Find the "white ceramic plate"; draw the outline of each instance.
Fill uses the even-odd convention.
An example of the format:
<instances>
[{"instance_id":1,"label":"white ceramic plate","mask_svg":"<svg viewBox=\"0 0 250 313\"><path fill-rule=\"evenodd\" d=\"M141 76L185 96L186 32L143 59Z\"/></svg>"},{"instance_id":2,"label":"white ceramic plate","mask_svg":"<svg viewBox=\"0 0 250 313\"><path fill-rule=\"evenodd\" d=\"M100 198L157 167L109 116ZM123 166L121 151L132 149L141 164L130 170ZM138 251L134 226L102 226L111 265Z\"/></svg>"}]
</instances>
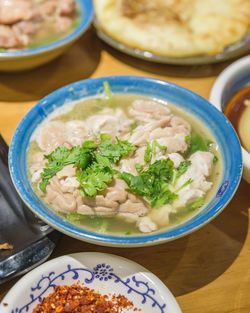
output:
<instances>
[{"instance_id":1,"label":"white ceramic plate","mask_svg":"<svg viewBox=\"0 0 250 313\"><path fill-rule=\"evenodd\" d=\"M134 303L134 306L141 309L140 313L182 313L174 297L165 285L153 274L138 264L118 256L100 253L79 253L60 257L47 262L33 270L18 281L5 297L0 305L0 313L31 313L33 308L46 296L52 292L55 285L70 285L79 281L87 286L96 290L104 294L121 294L125 296ZM126 310L126 312L133 312L133 310Z\"/></svg>"}]
</instances>

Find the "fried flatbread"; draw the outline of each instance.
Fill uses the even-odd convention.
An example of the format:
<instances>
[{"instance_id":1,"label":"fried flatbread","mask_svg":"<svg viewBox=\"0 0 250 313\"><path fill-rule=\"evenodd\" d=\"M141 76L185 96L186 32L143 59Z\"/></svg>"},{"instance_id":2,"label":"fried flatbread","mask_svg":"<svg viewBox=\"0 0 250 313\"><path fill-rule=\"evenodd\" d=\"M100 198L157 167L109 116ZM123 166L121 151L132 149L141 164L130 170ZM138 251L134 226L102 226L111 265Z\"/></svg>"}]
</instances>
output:
<instances>
[{"instance_id":1,"label":"fried flatbread","mask_svg":"<svg viewBox=\"0 0 250 313\"><path fill-rule=\"evenodd\" d=\"M145 0L94 0L96 16L101 29L110 36L116 40L130 47L148 51L160 56L175 57L184 57L202 55L215 55L223 51L225 47L238 42L246 35L250 27L250 0Z\"/></svg>"}]
</instances>

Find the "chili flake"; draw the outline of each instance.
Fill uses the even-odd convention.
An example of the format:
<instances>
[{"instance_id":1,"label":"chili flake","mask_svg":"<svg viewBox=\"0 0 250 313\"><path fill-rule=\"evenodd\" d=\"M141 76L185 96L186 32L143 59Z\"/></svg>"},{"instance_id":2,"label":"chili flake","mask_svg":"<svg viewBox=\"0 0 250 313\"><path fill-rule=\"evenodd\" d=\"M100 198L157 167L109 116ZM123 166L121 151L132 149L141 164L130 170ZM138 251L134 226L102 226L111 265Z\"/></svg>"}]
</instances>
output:
<instances>
[{"instance_id":1,"label":"chili flake","mask_svg":"<svg viewBox=\"0 0 250 313\"><path fill-rule=\"evenodd\" d=\"M133 311L138 311L138 309L134 307L133 303L124 296L122 295L112 295L111 297L107 295L102 295L96 291L85 286L78 284L74 284L70 286L56 286L53 293L44 298L41 303L36 306L33 310L32 313L98 313L122 313L124 309L133 309Z\"/></svg>"}]
</instances>

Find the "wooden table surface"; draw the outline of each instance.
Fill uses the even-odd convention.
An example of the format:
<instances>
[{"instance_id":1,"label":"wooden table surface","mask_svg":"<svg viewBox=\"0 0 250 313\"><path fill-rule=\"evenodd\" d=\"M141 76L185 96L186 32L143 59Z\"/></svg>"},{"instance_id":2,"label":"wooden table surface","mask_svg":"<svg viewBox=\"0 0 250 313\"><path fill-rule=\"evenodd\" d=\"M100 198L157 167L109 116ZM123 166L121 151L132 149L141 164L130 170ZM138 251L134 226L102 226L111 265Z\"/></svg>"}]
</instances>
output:
<instances>
[{"instance_id":1,"label":"wooden table surface","mask_svg":"<svg viewBox=\"0 0 250 313\"><path fill-rule=\"evenodd\" d=\"M101 247L81 242L63 235L52 257L75 252L95 251L111 253L123 256L139 263L157 275L170 289L176 297L184 313L250 313L250 234L249 230L250 186L246 182L242 181L236 194L231 202L225 209L222 214L209 224L193 234L169 243L153 247L126 249ZM101 43L91 29L62 57L45 66L25 73L13 74L0 74L0 132L9 143L18 123L27 111L39 100L47 94L59 87L84 78L114 75L139 75L162 78L190 89L207 98L215 78L229 63L215 65L193 66L186 67L150 64L121 54ZM12 281L0 287L0 299L1 299L15 281Z\"/></svg>"}]
</instances>

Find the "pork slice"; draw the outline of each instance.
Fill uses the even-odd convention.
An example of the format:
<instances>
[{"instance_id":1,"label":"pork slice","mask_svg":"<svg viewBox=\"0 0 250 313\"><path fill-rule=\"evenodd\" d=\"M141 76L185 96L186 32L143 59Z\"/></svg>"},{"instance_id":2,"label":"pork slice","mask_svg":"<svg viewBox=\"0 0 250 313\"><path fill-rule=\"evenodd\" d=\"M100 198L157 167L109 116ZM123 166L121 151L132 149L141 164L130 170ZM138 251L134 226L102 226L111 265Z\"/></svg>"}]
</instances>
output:
<instances>
[{"instance_id":1,"label":"pork slice","mask_svg":"<svg viewBox=\"0 0 250 313\"><path fill-rule=\"evenodd\" d=\"M4 25L0 25L0 48L6 48L4 49L13 48L17 48L22 46L22 43L20 42L12 28L9 26Z\"/></svg>"},{"instance_id":2,"label":"pork slice","mask_svg":"<svg viewBox=\"0 0 250 313\"><path fill-rule=\"evenodd\" d=\"M158 119L165 115L170 115L171 113L168 107L157 102L151 100L147 100L139 99L137 100L136 100L132 103L132 107L134 110L134 111L146 113L150 114L153 118Z\"/></svg>"},{"instance_id":3,"label":"pork slice","mask_svg":"<svg viewBox=\"0 0 250 313\"><path fill-rule=\"evenodd\" d=\"M117 211L112 208L103 206L96 206L98 207L93 207L93 211L94 210L96 215L103 216L115 216L117 213Z\"/></svg>"},{"instance_id":4,"label":"pork slice","mask_svg":"<svg viewBox=\"0 0 250 313\"><path fill-rule=\"evenodd\" d=\"M119 209L119 213L129 213L134 214L138 216L144 216L148 211L147 207L141 202L134 202L129 199L124 203L120 205Z\"/></svg>"},{"instance_id":5,"label":"pork slice","mask_svg":"<svg viewBox=\"0 0 250 313\"><path fill-rule=\"evenodd\" d=\"M49 121L40 126L35 136L35 139L40 149L46 152L46 153L50 153L51 152L58 147L66 143L67 139L65 129L65 124L61 122L57 121Z\"/></svg>"},{"instance_id":6,"label":"pork slice","mask_svg":"<svg viewBox=\"0 0 250 313\"><path fill-rule=\"evenodd\" d=\"M80 185L76 177L68 177L64 179L62 179L60 180L61 188L63 192L67 192L72 193L77 189L78 189Z\"/></svg>"},{"instance_id":7,"label":"pork slice","mask_svg":"<svg viewBox=\"0 0 250 313\"><path fill-rule=\"evenodd\" d=\"M52 206L58 211L60 211L66 213L72 212L76 211L76 201L72 194L67 193L62 195L58 194L57 196L53 201Z\"/></svg>"},{"instance_id":8,"label":"pork slice","mask_svg":"<svg viewBox=\"0 0 250 313\"><path fill-rule=\"evenodd\" d=\"M146 144L150 137L150 134L154 129L164 127L168 124L169 120L169 118L167 117L163 117L160 119L155 121L151 121L148 123L144 125L139 125L133 132L131 136L128 140L135 145L139 146L142 145Z\"/></svg>"},{"instance_id":9,"label":"pork slice","mask_svg":"<svg viewBox=\"0 0 250 313\"><path fill-rule=\"evenodd\" d=\"M192 162L191 163L187 170L176 182L175 189L177 189L184 185L189 179L193 181L185 187L180 190L178 199L174 201L173 206L176 208L183 207L192 202L198 198L205 196L206 192L212 187L212 182L209 181L208 178L211 173L212 166L213 162L213 154L209 152L197 151L188 159Z\"/></svg>"},{"instance_id":10,"label":"pork slice","mask_svg":"<svg viewBox=\"0 0 250 313\"><path fill-rule=\"evenodd\" d=\"M94 209L89 206L83 204L78 206L77 207L77 213L85 215L95 215L95 213Z\"/></svg>"},{"instance_id":11,"label":"pork slice","mask_svg":"<svg viewBox=\"0 0 250 313\"><path fill-rule=\"evenodd\" d=\"M127 197L127 192L124 190L126 189L111 188L110 187L106 195L106 198L111 201L122 203L126 201Z\"/></svg>"},{"instance_id":12,"label":"pork slice","mask_svg":"<svg viewBox=\"0 0 250 313\"><path fill-rule=\"evenodd\" d=\"M59 15L64 16L71 16L75 14L76 10L76 4L75 0L59 0L58 5L58 11Z\"/></svg>"},{"instance_id":13,"label":"pork slice","mask_svg":"<svg viewBox=\"0 0 250 313\"><path fill-rule=\"evenodd\" d=\"M142 233L150 233L156 231L158 228L156 224L147 216L146 216L138 219L136 225Z\"/></svg>"},{"instance_id":14,"label":"pork slice","mask_svg":"<svg viewBox=\"0 0 250 313\"><path fill-rule=\"evenodd\" d=\"M73 146L77 145L81 145L83 143L84 139L88 137L88 130L83 121L77 120L74 120L70 121L65 124L66 132L66 136L67 142L69 142Z\"/></svg>"},{"instance_id":15,"label":"pork slice","mask_svg":"<svg viewBox=\"0 0 250 313\"><path fill-rule=\"evenodd\" d=\"M44 18L48 18L48 16L49 16L56 12L57 7L58 3L58 0L45 0L47 1L42 1L38 7L36 9L36 13L40 15Z\"/></svg>"},{"instance_id":16,"label":"pork slice","mask_svg":"<svg viewBox=\"0 0 250 313\"><path fill-rule=\"evenodd\" d=\"M0 3L0 23L6 25L11 25L23 20L28 20L31 18L32 14L32 1L30 0L1 0Z\"/></svg>"},{"instance_id":17,"label":"pork slice","mask_svg":"<svg viewBox=\"0 0 250 313\"><path fill-rule=\"evenodd\" d=\"M167 147L167 152L171 154L171 153L175 153L179 152L184 153L187 149L188 146L185 139L186 136L182 134L176 134L175 136L171 137L160 138L157 140L160 145Z\"/></svg>"},{"instance_id":18,"label":"pork slice","mask_svg":"<svg viewBox=\"0 0 250 313\"><path fill-rule=\"evenodd\" d=\"M180 130L187 135L191 132L191 126L187 121L182 118L178 116L173 116L170 121L170 126L171 126Z\"/></svg>"},{"instance_id":19,"label":"pork slice","mask_svg":"<svg viewBox=\"0 0 250 313\"><path fill-rule=\"evenodd\" d=\"M73 19L71 17L65 16L57 16L55 20L55 24L54 27L56 32L59 33L64 33L70 30L72 26Z\"/></svg>"},{"instance_id":20,"label":"pork slice","mask_svg":"<svg viewBox=\"0 0 250 313\"><path fill-rule=\"evenodd\" d=\"M169 159L173 161L174 165L175 168L179 167L180 163L184 161L184 159L181 154L177 153L171 153L167 155Z\"/></svg>"},{"instance_id":21,"label":"pork slice","mask_svg":"<svg viewBox=\"0 0 250 313\"><path fill-rule=\"evenodd\" d=\"M120 161L120 171L125 172L126 172L130 173L134 175L138 175L137 171L135 167L136 161L135 163L135 159L124 159Z\"/></svg>"},{"instance_id":22,"label":"pork slice","mask_svg":"<svg viewBox=\"0 0 250 313\"><path fill-rule=\"evenodd\" d=\"M117 215L117 219L118 218L126 222L127 223L136 223L139 218L139 216L132 213L118 213Z\"/></svg>"},{"instance_id":23,"label":"pork slice","mask_svg":"<svg viewBox=\"0 0 250 313\"><path fill-rule=\"evenodd\" d=\"M28 46L30 42L31 38L31 36L35 34L38 31L41 26L41 25L40 21L30 20L26 21L21 21L17 23L12 26L12 29L16 37L22 46Z\"/></svg>"},{"instance_id":24,"label":"pork slice","mask_svg":"<svg viewBox=\"0 0 250 313\"><path fill-rule=\"evenodd\" d=\"M118 202L114 201L108 199L102 195L98 195L94 198L90 198L86 197L83 198L83 203L93 207L97 207L99 206L101 207L105 207L109 208L115 212L117 210L119 205Z\"/></svg>"},{"instance_id":25,"label":"pork slice","mask_svg":"<svg viewBox=\"0 0 250 313\"><path fill-rule=\"evenodd\" d=\"M63 178L72 177L74 177L76 174L76 168L72 165L68 165L64 167L61 171L57 172L57 174L56 175L59 180Z\"/></svg>"},{"instance_id":26,"label":"pork slice","mask_svg":"<svg viewBox=\"0 0 250 313\"><path fill-rule=\"evenodd\" d=\"M212 167L214 155L210 152L200 151L198 151L193 154L189 158L193 166L189 167L198 173L199 173L205 176L210 176Z\"/></svg>"},{"instance_id":27,"label":"pork slice","mask_svg":"<svg viewBox=\"0 0 250 313\"><path fill-rule=\"evenodd\" d=\"M101 133L105 133L109 134L114 137L126 133L129 129L129 127L132 122L131 120L127 118L125 114L120 110L119 109L115 110L110 109L106 109L101 112L101 113L93 115L86 120L86 125L90 132L94 134L95 135L97 135Z\"/></svg>"},{"instance_id":28,"label":"pork slice","mask_svg":"<svg viewBox=\"0 0 250 313\"><path fill-rule=\"evenodd\" d=\"M159 226L161 227L166 226L169 224L169 216L171 212L175 212L175 211L171 205L164 205L161 207L156 209L152 209L150 212L148 216L152 219L151 220Z\"/></svg>"},{"instance_id":29,"label":"pork slice","mask_svg":"<svg viewBox=\"0 0 250 313\"><path fill-rule=\"evenodd\" d=\"M46 192L44 198L55 210L60 212L67 213L76 211L77 206L76 199L72 193L64 193L61 186L60 182L56 176L54 176L50 181L46 188Z\"/></svg>"}]
</instances>

